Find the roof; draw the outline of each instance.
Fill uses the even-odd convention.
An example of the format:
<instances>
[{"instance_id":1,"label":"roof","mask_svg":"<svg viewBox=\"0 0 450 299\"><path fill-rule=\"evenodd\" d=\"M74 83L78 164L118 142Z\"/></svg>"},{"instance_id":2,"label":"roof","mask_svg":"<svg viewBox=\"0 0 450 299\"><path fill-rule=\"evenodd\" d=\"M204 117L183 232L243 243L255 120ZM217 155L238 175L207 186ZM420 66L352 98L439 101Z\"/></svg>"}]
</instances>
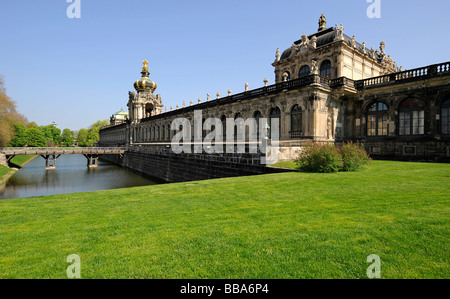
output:
<instances>
[{"instance_id":1,"label":"roof","mask_svg":"<svg viewBox=\"0 0 450 299\"><path fill-rule=\"evenodd\" d=\"M308 39L312 39L313 36L316 36L317 38L316 48L320 48L326 46L336 43L341 42L341 41L335 39L337 35L335 27L331 27L308 36ZM370 57L375 59L381 63L382 59L381 53L376 52L374 57L371 56L370 51L366 45L366 53ZM289 58L292 52L292 46L291 48L286 49L281 56L281 60ZM344 34L344 41L350 46L352 46L352 38ZM363 53L363 45L357 42L356 43L356 48L359 52ZM298 46L302 41L301 39L293 43Z\"/></svg>"}]
</instances>

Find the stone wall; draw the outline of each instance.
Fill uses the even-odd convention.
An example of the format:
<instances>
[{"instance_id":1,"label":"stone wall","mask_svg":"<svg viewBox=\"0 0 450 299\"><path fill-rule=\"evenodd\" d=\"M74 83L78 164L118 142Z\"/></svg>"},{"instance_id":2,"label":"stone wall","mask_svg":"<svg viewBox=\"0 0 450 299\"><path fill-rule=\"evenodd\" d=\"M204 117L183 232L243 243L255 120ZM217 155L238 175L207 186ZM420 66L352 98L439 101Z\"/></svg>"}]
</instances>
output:
<instances>
[{"instance_id":1,"label":"stone wall","mask_svg":"<svg viewBox=\"0 0 450 299\"><path fill-rule=\"evenodd\" d=\"M4 165L4 166L8 167L8 165L7 160L5 155L1 154L0 155L0 165Z\"/></svg>"},{"instance_id":2,"label":"stone wall","mask_svg":"<svg viewBox=\"0 0 450 299\"><path fill-rule=\"evenodd\" d=\"M200 154L176 154L162 147L154 146L136 146L131 148L122 157L118 155L114 155L100 156L101 160L110 162L139 173L156 180L165 183L183 182L201 180L229 177L245 176L284 172L289 172L289 170L268 167L260 164L259 155L241 154L206 155Z\"/></svg>"}]
</instances>

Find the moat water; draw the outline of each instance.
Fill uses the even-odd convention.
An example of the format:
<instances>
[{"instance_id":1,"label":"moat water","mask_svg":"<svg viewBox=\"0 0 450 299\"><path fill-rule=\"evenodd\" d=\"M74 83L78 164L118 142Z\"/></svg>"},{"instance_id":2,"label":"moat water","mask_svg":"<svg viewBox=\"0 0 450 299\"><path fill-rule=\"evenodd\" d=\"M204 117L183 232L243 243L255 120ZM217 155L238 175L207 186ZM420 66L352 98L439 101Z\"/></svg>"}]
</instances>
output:
<instances>
[{"instance_id":1,"label":"moat water","mask_svg":"<svg viewBox=\"0 0 450 299\"><path fill-rule=\"evenodd\" d=\"M154 185L159 183L146 178L111 164L99 161L99 167L88 169L86 157L79 155L63 155L56 161L56 169L52 170L46 170L45 165L45 160L41 157L37 157L21 169L11 177L4 187L0 186L0 199L7 199L62 194L85 192L124 188L139 186Z\"/></svg>"}]
</instances>

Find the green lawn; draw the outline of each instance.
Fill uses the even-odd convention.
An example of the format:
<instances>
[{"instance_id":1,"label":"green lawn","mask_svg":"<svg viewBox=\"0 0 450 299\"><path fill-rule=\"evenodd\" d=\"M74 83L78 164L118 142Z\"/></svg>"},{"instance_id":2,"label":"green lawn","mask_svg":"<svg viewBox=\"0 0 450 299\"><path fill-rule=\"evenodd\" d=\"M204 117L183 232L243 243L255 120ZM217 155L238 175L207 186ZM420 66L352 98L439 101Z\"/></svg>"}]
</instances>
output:
<instances>
[{"instance_id":1,"label":"green lawn","mask_svg":"<svg viewBox=\"0 0 450 299\"><path fill-rule=\"evenodd\" d=\"M380 255L382 263L382 278L450 278L449 248L450 240L449 222L450 218L450 166L446 164L427 164L373 161L369 166L358 172L329 174L310 174L298 172L134 188L79 194L0 201L0 278L66 278L67 256L77 253L81 258L81 278L274 278L366 278L367 257L372 254Z\"/></svg>"},{"instance_id":2,"label":"green lawn","mask_svg":"<svg viewBox=\"0 0 450 299\"><path fill-rule=\"evenodd\" d=\"M28 155L17 155L19 156L15 156L12 160L11 158L11 163L19 167L24 166L22 165L26 163L30 160L36 156Z\"/></svg>"},{"instance_id":3,"label":"green lawn","mask_svg":"<svg viewBox=\"0 0 450 299\"><path fill-rule=\"evenodd\" d=\"M9 173L10 169L9 168L4 166L0 164L0 178L4 175L8 173Z\"/></svg>"}]
</instances>

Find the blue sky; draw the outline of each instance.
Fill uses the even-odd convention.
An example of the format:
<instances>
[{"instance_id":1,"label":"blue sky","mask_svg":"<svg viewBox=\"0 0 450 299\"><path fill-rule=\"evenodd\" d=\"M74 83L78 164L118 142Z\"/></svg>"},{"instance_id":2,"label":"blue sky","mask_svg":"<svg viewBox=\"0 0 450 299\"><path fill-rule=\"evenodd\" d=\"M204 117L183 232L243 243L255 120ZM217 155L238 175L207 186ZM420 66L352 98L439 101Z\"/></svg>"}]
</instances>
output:
<instances>
[{"instance_id":1,"label":"blue sky","mask_svg":"<svg viewBox=\"0 0 450 299\"><path fill-rule=\"evenodd\" d=\"M369 19L365 13L370 4L365 0L277 1L255 0L230 0L224 1L204 0L178 1L174 0L156 1L132 0L81 0L81 19L69 19L65 13L69 4L64 0L0 0L0 73L5 79L8 95L16 101L19 111L31 121L44 125L56 122L60 127L75 130L86 128L97 120L107 119L122 108L127 110L128 91L133 90L133 83L139 78L143 59L148 59L152 80L159 84L156 92L162 96L163 104L170 107L201 98L205 101L207 92L214 98L217 92L226 95L229 88L235 94L243 91L245 82L253 89L261 87L265 77L274 83L273 62L277 48L286 49L304 33L308 35L317 32L319 16L323 13L328 18L328 27L343 23L348 36L356 35L357 42L366 41L368 47L378 48L380 41L386 41L386 50L400 66L410 69L450 60L450 42L445 15L450 11L450 2L441 0L381 0L381 19Z\"/></svg>"}]
</instances>

